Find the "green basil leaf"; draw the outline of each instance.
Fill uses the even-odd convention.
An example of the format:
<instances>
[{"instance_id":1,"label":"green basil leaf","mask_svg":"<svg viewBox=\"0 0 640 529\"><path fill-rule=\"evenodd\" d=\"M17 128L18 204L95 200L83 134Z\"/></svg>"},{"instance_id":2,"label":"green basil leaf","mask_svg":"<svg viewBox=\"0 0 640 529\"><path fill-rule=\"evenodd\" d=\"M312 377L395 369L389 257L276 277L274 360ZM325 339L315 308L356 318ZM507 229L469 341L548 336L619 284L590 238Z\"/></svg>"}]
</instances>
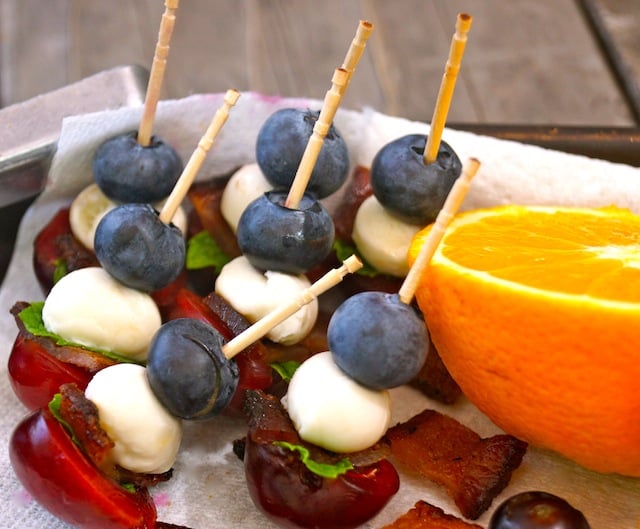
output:
<instances>
[{"instance_id":1,"label":"green basil leaf","mask_svg":"<svg viewBox=\"0 0 640 529\"><path fill-rule=\"evenodd\" d=\"M353 469L353 465L347 458L341 459L338 463L334 465L317 462L311 459L309 451L305 446L297 445L282 441L274 441L274 445L294 451L298 453L303 464L312 472L322 477L334 479L352 469Z\"/></svg>"},{"instance_id":2,"label":"green basil leaf","mask_svg":"<svg viewBox=\"0 0 640 529\"><path fill-rule=\"evenodd\" d=\"M60 258L55 261L55 267L53 275L53 280L54 284L58 282L61 278L65 276L68 272L67 264L65 260Z\"/></svg>"},{"instance_id":3,"label":"green basil leaf","mask_svg":"<svg viewBox=\"0 0 640 529\"><path fill-rule=\"evenodd\" d=\"M143 362L139 362L125 356L106 350L91 347L71 341L67 340L55 333L51 332L46 328L42 318L42 311L44 306L44 302L33 302L19 313L18 316L23 323L27 331L36 336L48 338L52 339L57 345L64 346L71 346L80 348L94 352L121 363L136 363L143 364Z\"/></svg>"},{"instance_id":4,"label":"green basil leaf","mask_svg":"<svg viewBox=\"0 0 640 529\"><path fill-rule=\"evenodd\" d=\"M344 241L338 239L334 239L333 248L336 253L337 258L342 262L352 255L356 255L362 262L363 266L354 273L369 277L375 277L382 274L371 265L360 255L355 246L349 244Z\"/></svg>"},{"instance_id":5,"label":"green basil leaf","mask_svg":"<svg viewBox=\"0 0 640 529\"><path fill-rule=\"evenodd\" d=\"M192 237L187 243L186 264L186 268L190 270L194 270L211 267L215 268L217 274L220 272L223 266L231 260L221 249L211 235L205 229Z\"/></svg>"},{"instance_id":6,"label":"green basil leaf","mask_svg":"<svg viewBox=\"0 0 640 529\"><path fill-rule=\"evenodd\" d=\"M297 369L302 363L292 360L290 361L282 362L270 364L270 367L276 371L284 381L289 382Z\"/></svg>"}]
</instances>

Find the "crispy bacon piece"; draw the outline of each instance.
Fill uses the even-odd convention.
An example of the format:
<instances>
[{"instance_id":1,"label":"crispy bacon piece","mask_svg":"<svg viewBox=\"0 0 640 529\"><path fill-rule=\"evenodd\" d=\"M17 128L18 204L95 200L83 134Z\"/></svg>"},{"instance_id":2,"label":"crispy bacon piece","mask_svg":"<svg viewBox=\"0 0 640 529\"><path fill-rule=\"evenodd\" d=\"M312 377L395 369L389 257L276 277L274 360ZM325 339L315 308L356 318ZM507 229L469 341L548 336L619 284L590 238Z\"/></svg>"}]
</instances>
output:
<instances>
[{"instance_id":1,"label":"crispy bacon piece","mask_svg":"<svg viewBox=\"0 0 640 529\"><path fill-rule=\"evenodd\" d=\"M430 398L446 404L454 404L463 393L457 383L451 376L432 342L429 343L429 351L422 369L417 376L410 384L418 389Z\"/></svg>"},{"instance_id":2,"label":"crispy bacon piece","mask_svg":"<svg viewBox=\"0 0 640 529\"><path fill-rule=\"evenodd\" d=\"M74 384L65 384L60 387L60 402L59 415L71 429L77 441L88 458L99 468L103 466L108 458L110 450L114 447L114 443L100 425L98 410L94 403L85 397L84 392Z\"/></svg>"},{"instance_id":3,"label":"crispy bacon piece","mask_svg":"<svg viewBox=\"0 0 640 529\"><path fill-rule=\"evenodd\" d=\"M452 418L433 410L427 409L405 422L390 428L386 437L391 443L392 452L395 460L409 471L419 474L445 487L464 517L475 520L488 508L496 495L500 493L509 482L513 471L519 466L526 451L527 444L510 435L502 434L483 439L475 432Z\"/></svg>"},{"instance_id":4,"label":"crispy bacon piece","mask_svg":"<svg viewBox=\"0 0 640 529\"><path fill-rule=\"evenodd\" d=\"M481 526L467 522L453 515L445 513L441 508L430 504L425 501L420 500L406 513L390 524L384 526L380 529L482 529Z\"/></svg>"},{"instance_id":5,"label":"crispy bacon piece","mask_svg":"<svg viewBox=\"0 0 640 529\"><path fill-rule=\"evenodd\" d=\"M351 179L348 183L341 200L337 206L332 216L334 221L336 233L336 237L353 245L352 233L356 214L358 209L364 200L373 194L369 169L362 166L357 166Z\"/></svg>"},{"instance_id":6,"label":"crispy bacon piece","mask_svg":"<svg viewBox=\"0 0 640 529\"><path fill-rule=\"evenodd\" d=\"M232 258L241 255L236 236L224 218L221 213L220 206L223 191L229 179L233 173L231 173L225 177L214 179L202 182L197 182L192 185L187 195L203 228L213 237L223 252L228 256Z\"/></svg>"},{"instance_id":7,"label":"crispy bacon piece","mask_svg":"<svg viewBox=\"0 0 640 529\"><path fill-rule=\"evenodd\" d=\"M425 501L420 500L406 513L390 524L384 526L380 529L482 529L481 526L467 522L453 515L447 513L437 506L432 505Z\"/></svg>"}]
</instances>

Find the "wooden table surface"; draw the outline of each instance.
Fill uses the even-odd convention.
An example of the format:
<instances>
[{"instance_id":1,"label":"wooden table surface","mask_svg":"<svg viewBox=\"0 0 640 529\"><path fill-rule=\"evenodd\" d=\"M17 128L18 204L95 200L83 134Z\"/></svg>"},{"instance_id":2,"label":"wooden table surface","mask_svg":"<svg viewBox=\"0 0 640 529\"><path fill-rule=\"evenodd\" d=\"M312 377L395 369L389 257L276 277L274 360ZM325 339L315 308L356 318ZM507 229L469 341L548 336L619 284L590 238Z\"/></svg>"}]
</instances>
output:
<instances>
[{"instance_id":1,"label":"wooden table surface","mask_svg":"<svg viewBox=\"0 0 640 529\"><path fill-rule=\"evenodd\" d=\"M324 97L333 72L340 64L361 18L374 22L374 31L342 105L356 109L365 105L387 113L430 122L458 12L467 12L474 17L449 117L449 122L558 125L633 126L638 121L628 97L583 9L588 4L594 5L612 36L629 79L640 80L640 38L635 30L640 22L640 0L393 0L183 0L178 9L162 97L175 98L198 92L219 92L231 87L276 95ZM150 67L164 5L162 0L0 0L0 107L19 102L117 65L136 64Z\"/></svg>"}]
</instances>

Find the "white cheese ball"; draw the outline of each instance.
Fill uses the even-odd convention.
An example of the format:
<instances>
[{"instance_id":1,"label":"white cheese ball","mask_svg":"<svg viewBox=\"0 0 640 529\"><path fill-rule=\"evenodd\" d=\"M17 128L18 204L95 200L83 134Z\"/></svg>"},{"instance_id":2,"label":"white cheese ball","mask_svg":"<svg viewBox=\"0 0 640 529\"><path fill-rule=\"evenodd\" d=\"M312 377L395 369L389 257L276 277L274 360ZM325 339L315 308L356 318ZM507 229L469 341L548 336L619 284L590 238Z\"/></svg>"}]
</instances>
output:
<instances>
[{"instance_id":1,"label":"white cheese ball","mask_svg":"<svg viewBox=\"0 0 640 529\"><path fill-rule=\"evenodd\" d=\"M45 300L42 315L44 324L47 330L75 343L116 353L138 361L146 359L149 345L153 336L162 323L159 310L153 299L147 294L127 287L117 281L103 269L98 267L90 267L74 271L62 277L54 286Z\"/></svg>"},{"instance_id":2,"label":"white cheese ball","mask_svg":"<svg viewBox=\"0 0 640 529\"><path fill-rule=\"evenodd\" d=\"M222 269L215 283L215 292L225 299L233 308L253 323L295 298L301 292L310 287L310 281L303 275L293 275L271 271L263 272L253 267L245 257L240 256L227 263ZM286 345L295 344L307 336L315 324L318 314L318 303L316 298L309 303L303 306L292 315L271 329L267 336L272 341Z\"/></svg>"},{"instance_id":3,"label":"white cheese ball","mask_svg":"<svg viewBox=\"0 0 640 529\"><path fill-rule=\"evenodd\" d=\"M243 212L250 203L266 192L272 189L273 187L263 174L257 163L252 163L242 167L232 175L224 189L221 199L221 213L235 234L241 216Z\"/></svg>"},{"instance_id":4,"label":"white cheese ball","mask_svg":"<svg viewBox=\"0 0 640 529\"><path fill-rule=\"evenodd\" d=\"M100 189L97 184L94 183L83 189L75 198L71 204L69 212L69 220L71 230L75 238L79 241L87 248L93 250L94 244L95 232L98 224L105 214L117 206L117 204L109 199Z\"/></svg>"},{"instance_id":5,"label":"white cheese ball","mask_svg":"<svg viewBox=\"0 0 640 529\"><path fill-rule=\"evenodd\" d=\"M324 352L315 355L304 362L296 371L290 382L287 393L283 402L300 436L304 440L334 452L345 453L366 449L379 441L388 429L391 417L391 399L387 390L378 391L364 387L346 375L335 363L330 352Z\"/></svg>"},{"instance_id":6,"label":"white cheese ball","mask_svg":"<svg viewBox=\"0 0 640 529\"><path fill-rule=\"evenodd\" d=\"M361 256L380 272L398 277L405 277L409 270L407 255L412 240L421 227L404 222L386 211L373 194L363 202L358 210L355 219L352 237Z\"/></svg>"},{"instance_id":7,"label":"white cheese ball","mask_svg":"<svg viewBox=\"0 0 640 529\"><path fill-rule=\"evenodd\" d=\"M100 424L114 442L110 455L113 463L132 471L143 473L162 473L171 469L174 464L181 440L182 434L181 422L167 411L154 395L147 380L145 368L139 365L122 363L108 367L98 372L89 383L85 391L86 397L98 407Z\"/></svg>"},{"instance_id":8,"label":"white cheese ball","mask_svg":"<svg viewBox=\"0 0 640 529\"><path fill-rule=\"evenodd\" d=\"M115 208L118 204L109 199L101 190L97 184L93 183L82 190L75 198L71 204L69 212L69 219L71 231L76 239L84 245L87 249L93 250L96 229L101 219L110 211ZM180 229L184 237L186 237L187 231L187 217L186 212L181 205L176 211L172 220L173 224ZM160 210L164 202L155 205L156 210Z\"/></svg>"}]
</instances>

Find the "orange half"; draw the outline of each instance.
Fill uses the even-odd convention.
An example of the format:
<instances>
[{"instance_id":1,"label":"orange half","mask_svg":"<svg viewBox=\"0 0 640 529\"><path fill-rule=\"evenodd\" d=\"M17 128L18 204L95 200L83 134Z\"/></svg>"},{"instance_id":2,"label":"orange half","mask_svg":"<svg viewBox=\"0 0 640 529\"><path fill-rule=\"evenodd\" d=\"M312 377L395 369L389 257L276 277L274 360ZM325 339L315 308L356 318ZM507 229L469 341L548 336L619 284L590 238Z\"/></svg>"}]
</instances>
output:
<instances>
[{"instance_id":1,"label":"orange half","mask_svg":"<svg viewBox=\"0 0 640 529\"><path fill-rule=\"evenodd\" d=\"M434 343L448 369L468 398L503 430L534 445L556 451L593 470L640 476L640 216L615 208L594 209L504 206L460 214L454 219L421 280L416 296ZM413 263L429 228L417 234L408 253Z\"/></svg>"}]
</instances>

